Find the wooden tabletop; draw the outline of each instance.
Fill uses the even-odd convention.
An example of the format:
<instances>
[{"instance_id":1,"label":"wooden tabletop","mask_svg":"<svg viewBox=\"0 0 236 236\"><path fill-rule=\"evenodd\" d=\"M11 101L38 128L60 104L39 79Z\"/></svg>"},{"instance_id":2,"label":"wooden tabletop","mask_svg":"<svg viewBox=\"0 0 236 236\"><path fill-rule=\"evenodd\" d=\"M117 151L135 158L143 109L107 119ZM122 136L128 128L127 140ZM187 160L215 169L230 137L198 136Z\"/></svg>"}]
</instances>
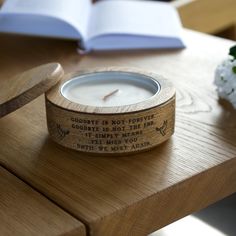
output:
<instances>
[{"instance_id":1,"label":"wooden tabletop","mask_svg":"<svg viewBox=\"0 0 236 236\"><path fill-rule=\"evenodd\" d=\"M60 235L70 236L74 235L85 236L85 229L84 225L54 204L20 180L1 167L0 168L0 187L1 191L0 198L0 229L1 235L7 236L30 235L34 236L49 235L47 236Z\"/></svg>"},{"instance_id":2,"label":"wooden tabletop","mask_svg":"<svg viewBox=\"0 0 236 236\"><path fill-rule=\"evenodd\" d=\"M233 42L186 30L184 34L188 48L183 50L129 52L117 53L99 53L81 57L76 51L76 43L44 39L7 36L0 36L0 83L7 83L9 76L37 65L54 61L60 62L67 72L96 67L113 66L133 67L162 74L173 82L177 90L177 103L176 128L174 136L168 141L155 149L145 153L128 156L116 157L90 156L66 149L52 142L48 136L46 125L44 100L43 96L19 110L1 119L0 124L1 129L0 138L0 164L50 199L86 225L90 235L108 236L113 235L144 235L164 226L180 218L204 207L236 191L236 113L229 104L219 101L213 84L214 70L217 64L226 57L229 48Z\"/></svg>"}]
</instances>

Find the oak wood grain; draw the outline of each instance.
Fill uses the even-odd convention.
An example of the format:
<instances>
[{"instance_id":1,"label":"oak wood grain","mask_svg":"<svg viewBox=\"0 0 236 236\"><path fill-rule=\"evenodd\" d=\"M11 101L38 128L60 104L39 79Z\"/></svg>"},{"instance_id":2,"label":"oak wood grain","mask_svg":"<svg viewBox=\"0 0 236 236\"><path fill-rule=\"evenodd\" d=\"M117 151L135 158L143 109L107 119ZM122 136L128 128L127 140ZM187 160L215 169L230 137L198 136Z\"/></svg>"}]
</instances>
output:
<instances>
[{"instance_id":1,"label":"oak wood grain","mask_svg":"<svg viewBox=\"0 0 236 236\"><path fill-rule=\"evenodd\" d=\"M64 72L60 64L56 63L50 63L48 64L42 65L23 72L15 76L8 79L1 83L0 90L1 97L0 98L0 118L18 109L44 93L54 86L62 77Z\"/></svg>"},{"instance_id":2,"label":"oak wood grain","mask_svg":"<svg viewBox=\"0 0 236 236\"><path fill-rule=\"evenodd\" d=\"M61 63L67 72L105 66L126 66L154 72L170 79L177 89L177 102L176 131L174 136L167 142L157 148L145 153L132 156L123 156L118 158L90 156L68 150L56 144L49 139L46 124L44 98L42 97L0 120L1 133L0 138L0 164L9 169L79 218L85 222L90 230L90 235L144 235L208 205L236 191L236 113L228 103L219 102L213 83L213 77L215 66L226 56L228 49L234 42L221 39L190 31L185 31L184 35L188 48L184 50L125 52L92 54L81 58L76 52L74 43L58 41L26 38L17 38L17 43L9 36L1 37L0 80L4 81L7 75L19 72L23 68L27 68L53 60Z\"/></svg>"},{"instance_id":3,"label":"oak wood grain","mask_svg":"<svg viewBox=\"0 0 236 236\"><path fill-rule=\"evenodd\" d=\"M84 225L54 204L13 175L1 167L0 168L0 187L1 191L0 198L0 234L6 236L30 235L35 236L45 235L56 236L62 235L67 236L85 236L85 229Z\"/></svg>"}]
</instances>

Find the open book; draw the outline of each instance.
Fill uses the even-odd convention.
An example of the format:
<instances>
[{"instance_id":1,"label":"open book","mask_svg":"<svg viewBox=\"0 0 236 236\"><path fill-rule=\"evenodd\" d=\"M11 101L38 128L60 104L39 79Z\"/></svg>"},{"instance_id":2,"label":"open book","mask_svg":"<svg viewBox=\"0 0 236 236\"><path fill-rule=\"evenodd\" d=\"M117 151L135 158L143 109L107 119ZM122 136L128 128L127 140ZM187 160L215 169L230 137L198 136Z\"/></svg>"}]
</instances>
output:
<instances>
[{"instance_id":1,"label":"open book","mask_svg":"<svg viewBox=\"0 0 236 236\"><path fill-rule=\"evenodd\" d=\"M9 33L13 33L60 38L79 40L81 48L87 51L94 50L104 50L160 48L183 48L184 44L181 38L181 23L177 12L170 4L161 2L133 0L105 0L97 2L93 5L91 0L6 0L0 11L0 32Z\"/></svg>"}]
</instances>

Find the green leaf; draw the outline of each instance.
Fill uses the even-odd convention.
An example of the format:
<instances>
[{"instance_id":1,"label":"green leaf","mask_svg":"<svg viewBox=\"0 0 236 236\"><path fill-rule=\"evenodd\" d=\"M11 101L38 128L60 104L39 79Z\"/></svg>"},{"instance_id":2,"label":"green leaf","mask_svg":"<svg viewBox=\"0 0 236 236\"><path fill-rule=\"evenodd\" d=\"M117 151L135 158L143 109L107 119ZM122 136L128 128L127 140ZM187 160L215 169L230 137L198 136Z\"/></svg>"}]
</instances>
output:
<instances>
[{"instance_id":1,"label":"green leaf","mask_svg":"<svg viewBox=\"0 0 236 236\"><path fill-rule=\"evenodd\" d=\"M236 66L232 67L232 70L235 75L236 73Z\"/></svg>"},{"instance_id":2,"label":"green leaf","mask_svg":"<svg viewBox=\"0 0 236 236\"><path fill-rule=\"evenodd\" d=\"M233 56L235 60L236 58L236 45L232 47L231 47L229 51L229 55Z\"/></svg>"}]
</instances>

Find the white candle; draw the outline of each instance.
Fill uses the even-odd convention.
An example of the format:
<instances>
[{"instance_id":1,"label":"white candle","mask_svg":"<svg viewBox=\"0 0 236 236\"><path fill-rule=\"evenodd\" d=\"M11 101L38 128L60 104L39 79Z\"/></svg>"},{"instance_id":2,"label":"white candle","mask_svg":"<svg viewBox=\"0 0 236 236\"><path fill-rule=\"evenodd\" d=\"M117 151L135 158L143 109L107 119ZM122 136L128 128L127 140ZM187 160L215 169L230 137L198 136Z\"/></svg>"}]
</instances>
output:
<instances>
[{"instance_id":1,"label":"white candle","mask_svg":"<svg viewBox=\"0 0 236 236\"><path fill-rule=\"evenodd\" d=\"M68 81L62 86L61 91L62 95L67 99L75 103L92 106L101 107L110 107L128 105L138 103L143 101L149 99L160 91L160 86L158 82L145 75L131 73L125 72L116 72L112 71L107 73L102 72L91 74L83 75L72 79Z\"/></svg>"}]
</instances>

